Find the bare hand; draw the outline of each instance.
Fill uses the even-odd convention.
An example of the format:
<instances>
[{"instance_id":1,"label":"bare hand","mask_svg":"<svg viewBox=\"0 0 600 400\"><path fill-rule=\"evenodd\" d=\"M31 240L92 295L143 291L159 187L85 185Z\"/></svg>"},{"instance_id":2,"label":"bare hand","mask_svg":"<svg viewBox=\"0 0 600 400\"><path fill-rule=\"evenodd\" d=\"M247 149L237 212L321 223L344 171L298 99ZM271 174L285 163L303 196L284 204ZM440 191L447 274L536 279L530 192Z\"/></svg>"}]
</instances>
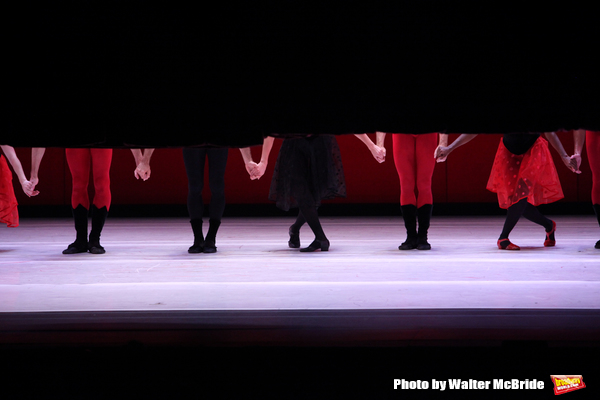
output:
<instances>
[{"instance_id":1,"label":"bare hand","mask_svg":"<svg viewBox=\"0 0 600 400\"><path fill-rule=\"evenodd\" d=\"M580 171L578 172L577 160L572 157L570 157L567 155L568 156L561 157L561 158L563 162L572 172L577 173L581 173Z\"/></svg>"},{"instance_id":2,"label":"bare hand","mask_svg":"<svg viewBox=\"0 0 600 400\"><path fill-rule=\"evenodd\" d=\"M245 164L245 167L250 176L250 179L255 180L253 179L258 179L254 177L256 168L258 167L258 163L257 165L254 161L250 161Z\"/></svg>"},{"instance_id":3,"label":"bare hand","mask_svg":"<svg viewBox=\"0 0 600 400\"><path fill-rule=\"evenodd\" d=\"M382 163L385 161L386 154L386 150L385 147L381 147L376 145L375 144L371 150L373 156L377 162Z\"/></svg>"},{"instance_id":4,"label":"bare hand","mask_svg":"<svg viewBox=\"0 0 600 400\"><path fill-rule=\"evenodd\" d=\"M255 165L250 175L251 175L251 179L256 180L261 178L264 174L266 172L267 164L262 162L257 163L259 164L253 163Z\"/></svg>"},{"instance_id":5,"label":"bare hand","mask_svg":"<svg viewBox=\"0 0 600 400\"><path fill-rule=\"evenodd\" d=\"M450 153L449 147L439 146L435 149L434 156L435 159L436 157L436 163L445 162L447 158Z\"/></svg>"},{"instance_id":6,"label":"bare hand","mask_svg":"<svg viewBox=\"0 0 600 400\"><path fill-rule=\"evenodd\" d=\"M581 155L577 154L576 154L572 156L571 155L571 159L575 160L576 164L576 169L574 172L578 174L581 174L580 167L582 160Z\"/></svg>"},{"instance_id":7,"label":"bare hand","mask_svg":"<svg viewBox=\"0 0 600 400\"><path fill-rule=\"evenodd\" d=\"M21 185L23 190L25 194L29 197L35 196L39 194L39 191L35 190L35 185L30 181L24 180L26 181L21 182Z\"/></svg>"},{"instance_id":8,"label":"bare hand","mask_svg":"<svg viewBox=\"0 0 600 400\"><path fill-rule=\"evenodd\" d=\"M142 162L140 162L134 171L134 175L136 179L140 179L140 178L144 181L145 181L150 178L151 173L151 169L149 164Z\"/></svg>"}]
</instances>

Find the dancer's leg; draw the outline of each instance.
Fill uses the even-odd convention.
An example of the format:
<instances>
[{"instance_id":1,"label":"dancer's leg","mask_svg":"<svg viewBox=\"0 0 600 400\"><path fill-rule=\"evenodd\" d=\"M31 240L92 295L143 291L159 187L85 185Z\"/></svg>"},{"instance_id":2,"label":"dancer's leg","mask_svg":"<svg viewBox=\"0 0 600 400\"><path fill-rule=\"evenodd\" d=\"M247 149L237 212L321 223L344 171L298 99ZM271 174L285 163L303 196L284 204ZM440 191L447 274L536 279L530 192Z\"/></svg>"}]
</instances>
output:
<instances>
[{"instance_id":1,"label":"dancer's leg","mask_svg":"<svg viewBox=\"0 0 600 400\"><path fill-rule=\"evenodd\" d=\"M65 152L67 161L72 177L72 194L71 198L73 219L76 232L76 240L67 247L62 254L74 254L88 251L88 238L87 234L88 224L88 215L89 203L88 188L90 169L90 149L74 149L68 148Z\"/></svg>"},{"instance_id":2,"label":"dancer's leg","mask_svg":"<svg viewBox=\"0 0 600 400\"><path fill-rule=\"evenodd\" d=\"M329 248L329 242L324 232L319 219L317 209L314 205L303 204L299 204L300 209L309 226L315 235L315 240L306 248L301 249L300 251L305 252L311 252L319 249L326 252Z\"/></svg>"},{"instance_id":3,"label":"dancer's leg","mask_svg":"<svg viewBox=\"0 0 600 400\"><path fill-rule=\"evenodd\" d=\"M597 218L597 219L600 226L600 205L598 204L593 204L593 208ZM596 249L600 249L600 239L595 245L595 247Z\"/></svg>"},{"instance_id":4,"label":"dancer's leg","mask_svg":"<svg viewBox=\"0 0 600 400\"><path fill-rule=\"evenodd\" d=\"M416 203L417 209L427 204L433 204L432 185L432 178L435 166L435 159L433 156L435 150L437 146L438 137L438 133L425 134L417 135L416 140L416 184L418 196Z\"/></svg>"},{"instance_id":5,"label":"dancer's leg","mask_svg":"<svg viewBox=\"0 0 600 400\"><path fill-rule=\"evenodd\" d=\"M299 233L300 229L306 222L306 220L302 213L300 209L299 209L297 218L295 222L290 226L289 230L289 234L290 238L287 245L291 248L300 248L300 238Z\"/></svg>"},{"instance_id":6,"label":"dancer's leg","mask_svg":"<svg viewBox=\"0 0 600 400\"><path fill-rule=\"evenodd\" d=\"M410 204L401 206L402 214L405 226L407 233L407 239L397 248L400 250L409 250L417 248L418 243L417 234L417 209L415 205Z\"/></svg>"},{"instance_id":7,"label":"dancer's leg","mask_svg":"<svg viewBox=\"0 0 600 400\"><path fill-rule=\"evenodd\" d=\"M206 155L206 149L202 148L183 148L183 155L184 163L188 180L188 187L187 206L194 238L193 244L188 250L189 253L202 253L204 249L204 238L202 230L202 219L204 206L203 202L202 193L204 182L204 171Z\"/></svg>"},{"instance_id":8,"label":"dancer's leg","mask_svg":"<svg viewBox=\"0 0 600 400\"><path fill-rule=\"evenodd\" d=\"M221 219L225 208L225 175L228 153L228 148L217 148L215 149L208 149L207 153L209 165L209 184L211 192L211 197L209 215L209 228L205 239L204 250L205 253L212 253L216 252L216 235L221 223Z\"/></svg>"},{"instance_id":9,"label":"dancer's leg","mask_svg":"<svg viewBox=\"0 0 600 400\"><path fill-rule=\"evenodd\" d=\"M433 204L432 185L432 178L435 166L435 161L433 154L437 146L438 137L437 133L429 133L416 136L416 183L418 195L417 200L418 215L417 249L422 250L429 250L431 247L427 240Z\"/></svg>"},{"instance_id":10,"label":"dancer's leg","mask_svg":"<svg viewBox=\"0 0 600 400\"><path fill-rule=\"evenodd\" d=\"M93 177L94 189L95 190L93 204L99 209L104 207L109 211L111 202L110 177L110 169L112 158L112 149L90 149L91 161Z\"/></svg>"},{"instance_id":11,"label":"dancer's leg","mask_svg":"<svg viewBox=\"0 0 600 400\"><path fill-rule=\"evenodd\" d=\"M431 247L427 240L429 236L427 236L431 218L432 212L432 204L425 204L417 209L418 228L417 235L417 250L430 250Z\"/></svg>"},{"instance_id":12,"label":"dancer's leg","mask_svg":"<svg viewBox=\"0 0 600 400\"><path fill-rule=\"evenodd\" d=\"M417 216L416 207L417 201L415 193L416 179L416 141L412 134L392 134L394 162L400 182L400 202L404 223L407 233L407 239L399 246L399 250L408 250L417 248Z\"/></svg>"},{"instance_id":13,"label":"dancer's leg","mask_svg":"<svg viewBox=\"0 0 600 400\"><path fill-rule=\"evenodd\" d=\"M72 192L71 201L73 210L79 205L82 205L85 209L89 209L90 203L89 201L88 188L90 169L91 156L90 149L68 148L65 151L67 163L72 176Z\"/></svg>"},{"instance_id":14,"label":"dancer's leg","mask_svg":"<svg viewBox=\"0 0 600 400\"><path fill-rule=\"evenodd\" d=\"M90 149L93 180L95 190L93 203L91 207L91 220L92 224L89 239L88 250L93 254L104 254L105 250L100 244L100 238L102 230L104 226L111 202L110 177L110 169L112 158L112 149Z\"/></svg>"},{"instance_id":15,"label":"dancer's leg","mask_svg":"<svg viewBox=\"0 0 600 400\"><path fill-rule=\"evenodd\" d=\"M591 193L593 208L600 226L600 132L586 131L586 147L588 159L592 174L592 193ZM600 249L600 240L595 244L595 248Z\"/></svg>"},{"instance_id":16,"label":"dancer's leg","mask_svg":"<svg viewBox=\"0 0 600 400\"><path fill-rule=\"evenodd\" d=\"M592 191L591 195L593 204L600 205L600 132L586 131L586 148L588 159L592 174Z\"/></svg>"},{"instance_id":17,"label":"dancer's leg","mask_svg":"<svg viewBox=\"0 0 600 400\"><path fill-rule=\"evenodd\" d=\"M406 205L411 204L417 206L415 191L416 183L416 142L414 136L409 134L393 134L393 154L395 166L397 171L400 183L400 205Z\"/></svg>"},{"instance_id":18,"label":"dancer's leg","mask_svg":"<svg viewBox=\"0 0 600 400\"><path fill-rule=\"evenodd\" d=\"M555 222L549 219L542 214L536 207L529 203L528 202L523 212L523 216L529 220L539 225L543 226L546 232L546 237L544 242L544 246L550 247L555 245L555 234L556 226Z\"/></svg>"},{"instance_id":19,"label":"dancer's leg","mask_svg":"<svg viewBox=\"0 0 600 400\"><path fill-rule=\"evenodd\" d=\"M507 213L503 229L498 240L498 247L502 249L517 250L520 249L508 240L509 235L517 223L524 211L527 205L527 198L525 198L514 204L507 209Z\"/></svg>"}]
</instances>

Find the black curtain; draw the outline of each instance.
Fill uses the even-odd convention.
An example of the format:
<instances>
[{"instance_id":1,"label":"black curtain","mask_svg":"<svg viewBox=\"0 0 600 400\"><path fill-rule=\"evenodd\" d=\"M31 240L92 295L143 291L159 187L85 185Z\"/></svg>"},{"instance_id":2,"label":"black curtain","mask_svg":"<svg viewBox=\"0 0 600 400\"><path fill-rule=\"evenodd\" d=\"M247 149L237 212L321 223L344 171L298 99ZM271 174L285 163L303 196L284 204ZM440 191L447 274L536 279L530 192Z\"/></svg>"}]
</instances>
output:
<instances>
[{"instance_id":1,"label":"black curtain","mask_svg":"<svg viewBox=\"0 0 600 400\"><path fill-rule=\"evenodd\" d=\"M494 133L585 128L600 131L598 92L600 80L595 59L599 43L593 7L561 3L536 9L513 7L509 3L430 1L425 0L384 6L369 2L346 2L338 8L305 2L223 2L207 5L172 2L105 2L83 1L11 6L6 10L3 95L2 142L16 146L175 147L193 145L244 146L261 143L263 136L302 133L328 133L339 134L381 131L413 133L445 132Z\"/></svg>"}]
</instances>

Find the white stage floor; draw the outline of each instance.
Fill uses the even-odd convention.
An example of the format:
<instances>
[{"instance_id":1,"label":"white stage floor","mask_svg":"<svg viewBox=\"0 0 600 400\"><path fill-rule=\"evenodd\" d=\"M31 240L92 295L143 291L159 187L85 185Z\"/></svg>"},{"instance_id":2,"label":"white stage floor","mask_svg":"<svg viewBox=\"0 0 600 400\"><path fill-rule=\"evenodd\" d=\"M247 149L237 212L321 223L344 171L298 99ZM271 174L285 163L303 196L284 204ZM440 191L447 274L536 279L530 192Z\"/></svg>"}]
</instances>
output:
<instances>
[{"instance_id":1,"label":"white stage floor","mask_svg":"<svg viewBox=\"0 0 600 400\"><path fill-rule=\"evenodd\" d=\"M557 247L543 248L544 230L523 219L510 238L523 248L516 253L495 248L503 217L434 217L430 232L431 251L397 251L404 236L401 218L323 218L323 224L332 244L330 252L304 254L287 247L289 218L224 218L215 254L187 254L192 237L187 219L108 219L102 238L107 254L61 255L62 250L75 238L71 220L24 220L18 229L0 229L0 352L17 376L40 376L43 392L77 393L71 398L81 398L81 382L91 382L92 393L108 397L120 392L105 383L129 381L148 398L173 398L173 388L186 388L192 393L222 393L222 398L232 398L231 392L260 393L260 398L283 398L292 390L301 398L395 398L400 394L392 390L392 379L469 378L489 380L501 377L547 380L546 397L552 395L548 374L566 370L586 376L586 384L592 388L600 340L600 251L593 248L600 231L593 217L557 217ZM444 398L480 398L479 392L455 391L457 396L444 392ZM307 226L301 234L304 246L313 239ZM519 398L539 398L521 390ZM420 393L401 393L405 398L417 398ZM56 385L71 376L65 387Z\"/></svg>"},{"instance_id":2,"label":"white stage floor","mask_svg":"<svg viewBox=\"0 0 600 400\"><path fill-rule=\"evenodd\" d=\"M331 242L330 252L302 253L287 247L289 218L225 218L219 232L217 254L187 254L193 238L187 219L108 219L101 241L107 251L105 255L80 254L63 256L62 251L74 238L73 221L66 219L23 220L19 228L0 230L0 312L95 311L236 310L505 309L600 309L600 250L593 248L600 231L593 217L558 217L557 247L543 248L544 231L529 221L521 220L511 235L511 241L521 246L521 251L502 251L495 248L503 217L434 217L429 235L432 251L398 251L397 246L405 239L401 219L389 217L341 217L323 218L323 226ZM302 245L308 245L313 237L306 225L302 231Z\"/></svg>"},{"instance_id":3,"label":"white stage floor","mask_svg":"<svg viewBox=\"0 0 600 400\"><path fill-rule=\"evenodd\" d=\"M62 255L62 250L75 238L71 219L24 220L19 228L0 230L0 343L127 343L131 341L160 344L187 343L210 345L243 345L390 346L432 342L484 345L512 340L542 340L560 344L598 343L600 332L600 251L593 247L600 234L600 230L592 217L557 217L557 247L543 248L544 231L528 221L521 221L510 238L523 249L519 251L500 251L495 246L503 217L434 217L430 231L431 251L400 251L396 249L404 239L401 217L323 217L323 226L331 242L330 252L302 253L287 247L289 218L225 218L219 233L217 254L187 254L193 238L187 219L108 219L101 239L107 254ZM313 237L307 225L301 233L303 245L308 245Z\"/></svg>"}]
</instances>

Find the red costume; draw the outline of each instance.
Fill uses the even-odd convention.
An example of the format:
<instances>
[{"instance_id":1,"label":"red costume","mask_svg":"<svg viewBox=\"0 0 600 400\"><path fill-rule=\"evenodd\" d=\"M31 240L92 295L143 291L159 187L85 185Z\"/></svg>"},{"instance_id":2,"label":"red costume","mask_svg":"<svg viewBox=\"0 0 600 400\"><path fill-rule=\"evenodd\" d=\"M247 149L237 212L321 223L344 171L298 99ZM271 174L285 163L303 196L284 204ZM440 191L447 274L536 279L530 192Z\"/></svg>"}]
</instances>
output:
<instances>
[{"instance_id":1,"label":"red costume","mask_svg":"<svg viewBox=\"0 0 600 400\"><path fill-rule=\"evenodd\" d=\"M430 223L433 199L431 185L435 163L434 152L438 143L438 133L428 133L426 134L393 134L393 156L400 182L400 203L407 233L407 240L399 246L399 250L408 250L412 249L429 250L431 247L427 241L427 233Z\"/></svg>"},{"instance_id":2,"label":"red costume","mask_svg":"<svg viewBox=\"0 0 600 400\"><path fill-rule=\"evenodd\" d=\"M111 201L110 182L110 178L109 174L112 157L112 149L82 149L68 148L66 151L66 157L72 177L73 188L71 201L74 209L80 204L86 209L90 209L90 202L88 192L88 186L91 166L93 174L93 182L95 191L93 203L97 208L105 207L109 210Z\"/></svg>"},{"instance_id":3,"label":"red costume","mask_svg":"<svg viewBox=\"0 0 600 400\"><path fill-rule=\"evenodd\" d=\"M420 207L426 204L433 204L433 199L431 185L435 163L434 152L438 143L438 133L429 133L427 134L393 134L393 151L394 161L399 178L401 191L400 196L400 205L406 205L411 204ZM415 194L415 188L419 194Z\"/></svg>"},{"instance_id":4,"label":"red costume","mask_svg":"<svg viewBox=\"0 0 600 400\"><path fill-rule=\"evenodd\" d=\"M586 147L588 159L592 174L592 203L596 205L600 205L600 132L594 131L586 131Z\"/></svg>"},{"instance_id":5,"label":"red costume","mask_svg":"<svg viewBox=\"0 0 600 400\"><path fill-rule=\"evenodd\" d=\"M600 132L596 131L586 131L586 146L589 163L592 174L592 191L591 195L593 208L600 226ZM600 240L596 243L595 248L600 249Z\"/></svg>"},{"instance_id":6,"label":"red costume","mask_svg":"<svg viewBox=\"0 0 600 400\"><path fill-rule=\"evenodd\" d=\"M101 232L111 203L110 178L109 174L112 156L112 149L74 149L68 148L65 153L72 177L73 187L71 200L76 233L77 234L75 242L70 244L63 254L74 254L88 251L94 254L101 254L105 252L99 241ZM95 192L91 207L88 192L88 186L91 165ZM89 242L87 237L88 217L88 212L91 208L92 228L89 235Z\"/></svg>"},{"instance_id":7,"label":"red costume","mask_svg":"<svg viewBox=\"0 0 600 400\"><path fill-rule=\"evenodd\" d=\"M6 223L8 227L17 227L19 224L19 219L17 207L17 203L12 184L12 173L4 157L0 155L0 223Z\"/></svg>"},{"instance_id":8,"label":"red costume","mask_svg":"<svg viewBox=\"0 0 600 400\"><path fill-rule=\"evenodd\" d=\"M510 152L505 146L501 139L487 185L487 189L497 194L500 207L506 209L526 197L528 202L534 206L555 202L564 197L556 169L549 150L547 141L539 136L534 144L526 153L518 155Z\"/></svg>"}]
</instances>

